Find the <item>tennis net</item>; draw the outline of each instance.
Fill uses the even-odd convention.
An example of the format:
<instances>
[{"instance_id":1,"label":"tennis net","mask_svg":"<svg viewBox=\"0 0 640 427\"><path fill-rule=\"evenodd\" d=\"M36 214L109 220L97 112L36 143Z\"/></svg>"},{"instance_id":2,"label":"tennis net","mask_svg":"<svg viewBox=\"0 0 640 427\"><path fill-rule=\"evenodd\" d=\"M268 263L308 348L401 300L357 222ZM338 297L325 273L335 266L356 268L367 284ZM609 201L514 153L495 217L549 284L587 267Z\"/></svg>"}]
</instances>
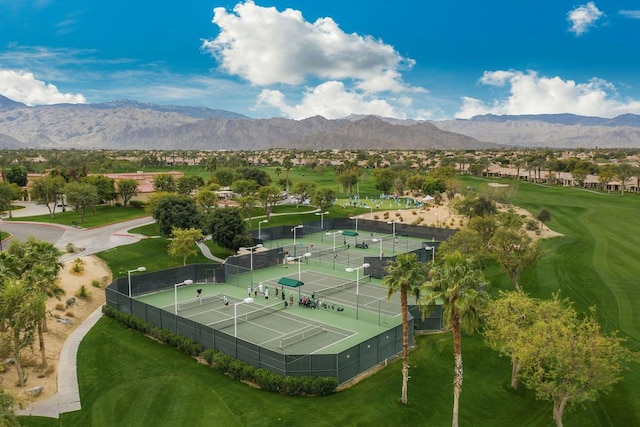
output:
<instances>
[{"instance_id":1,"label":"tennis net","mask_svg":"<svg viewBox=\"0 0 640 427\"><path fill-rule=\"evenodd\" d=\"M207 326L220 330L231 326L237 323L247 322L253 320L272 314L278 313L278 312L283 310L285 306L283 303L279 303L268 306L248 312L249 313L239 314L234 318L224 320L207 324Z\"/></svg>"},{"instance_id":2,"label":"tennis net","mask_svg":"<svg viewBox=\"0 0 640 427\"><path fill-rule=\"evenodd\" d=\"M324 325L311 325L307 330L293 334L280 340L280 347L281 349L296 343L312 337L323 332L326 332L326 329Z\"/></svg>"},{"instance_id":3,"label":"tennis net","mask_svg":"<svg viewBox=\"0 0 640 427\"><path fill-rule=\"evenodd\" d=\"M178 312L190 309L197 307L201 305L211 304L222 299L222 294L216 293L217 294L206 295L193 299L178 303Z\"/></svg>"},{"instance_id":4,"label":"tennis net","mask_svg":"<svg viewBox=\"0 0 640 427\"><path fill-rule=\"evenodd\" d=\"M351 289L355 289L358 285L358 280L343 283L322 289L316 290L313 292L313 296L320 299L325 298L330 295L351 290ZM365 279L369 276L365 276L364 279ZM359 281L362 282L363 278Z\"/></svg>"}]
</instances>

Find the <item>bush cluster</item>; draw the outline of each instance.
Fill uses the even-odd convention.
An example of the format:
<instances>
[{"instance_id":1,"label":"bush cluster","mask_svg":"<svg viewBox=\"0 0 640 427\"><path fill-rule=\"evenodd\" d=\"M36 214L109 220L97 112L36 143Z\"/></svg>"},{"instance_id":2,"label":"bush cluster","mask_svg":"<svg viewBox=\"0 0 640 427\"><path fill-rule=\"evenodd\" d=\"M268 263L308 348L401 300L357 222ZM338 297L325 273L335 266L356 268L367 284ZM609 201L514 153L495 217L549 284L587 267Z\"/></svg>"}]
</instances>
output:
<instances>
[{"instance_id":1,"label":"bush cluster","mask_svg":"<svg viewBox=\"0 0 640 427\"><path fill-rule=\"evenodd\" d=\"M146 334L191 356L201 356L210 367L214 367L223 373L227 374L240 381L248 381L254 383L264 390L289 395L328 395L334 393L338 385L338 378L332 377L291 376L284 377L265 369L255 367L213 349L206 349L200 344L191 339L182 336L166 329L155 327L150 323L133 315L123 313L112 307L105 305L103 309L103 313L130 328Z\"/></svg>"},{"instance_id":2,"label":"bush cluster","mask_svg":"<svg viewBox=\"0 0 640 427\"><path fill-rule=\"evenodd\" d=\"M206 349L202 355L205 361L210 365L240 381L248 381L254 383L264 390L284 394L295 396L306 395L328 395L334 393L338 385L338 379L333 377L289 376L283 377L275 373L265 369L254 367L215 350L211 349Z\"/></svg>"}]
</instances>

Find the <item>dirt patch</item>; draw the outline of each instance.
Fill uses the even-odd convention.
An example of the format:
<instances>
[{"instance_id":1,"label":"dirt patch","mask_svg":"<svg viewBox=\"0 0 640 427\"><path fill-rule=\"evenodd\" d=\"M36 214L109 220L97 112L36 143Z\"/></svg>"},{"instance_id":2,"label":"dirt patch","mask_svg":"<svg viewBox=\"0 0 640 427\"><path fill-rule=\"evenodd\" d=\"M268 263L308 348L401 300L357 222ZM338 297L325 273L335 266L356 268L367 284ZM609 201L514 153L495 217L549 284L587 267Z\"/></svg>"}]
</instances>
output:
<instances>
[{"instance_id":1,"label":"dirt patch","mask_svg":"<svg viewBox=\"0 0 640 427\"><path fill-rule=\"evenodd\" d=\"M64 289L65 293L60 299L52 298L47 301L47 311L49 315L47 319L48 332L45 332L45 350L48 367L45 371L39 368L41 360L37 336L32 349L23 350L23 362L26 366L27 382L25 387L20 387L16 385L18 378L15 367L9 365L6 371L0 375L0 384L3 389L17 397L22 404L26 404L36 401L47 399L57 392L57 365L62 347L68 336L94 311L105 303L105 296L104 287L112 281L112 276L110 271L103 261L94 256L80 257L82 269L78 274L72 271L75 260L66 261L58 277L60 287ZM23 391L36 386L44 386L41 394L35 398L27 396ZM78 297L81 286L85 287L89 297L84 299ZM74 297L75 302L67 307L67 301ZM100 287L94 286L94 281L100 285Z\"/></svg>"}]
</instances>

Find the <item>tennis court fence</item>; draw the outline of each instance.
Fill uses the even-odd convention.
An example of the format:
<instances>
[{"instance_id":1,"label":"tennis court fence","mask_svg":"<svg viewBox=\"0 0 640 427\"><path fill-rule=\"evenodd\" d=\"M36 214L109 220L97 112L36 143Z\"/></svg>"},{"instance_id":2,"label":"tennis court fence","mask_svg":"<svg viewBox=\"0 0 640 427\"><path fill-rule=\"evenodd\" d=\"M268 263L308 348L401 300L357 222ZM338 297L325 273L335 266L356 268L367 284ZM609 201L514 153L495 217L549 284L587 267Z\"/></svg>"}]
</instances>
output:
<instances>
[{"instance_id":1,"label":"tennis court fence","mask_svg":"<svg viewBox=\"0 0 640 427\"><path fill-rule=\"evenodd\" d=\"M322 333L322 325L311 325L303 331L298 331L282 337L279 351L268 349L235 336L227 330L222 330L184 318L170 310L164 310L141 301L129 298L127 277L117 279L106 287L106 304L124 313L128 313L148 322L155 327L163 328L198 342L206 348L212 348L255 367L267 369L282 376L334 376L342 384L399 355L402 351L402 325L394 326L380 334L357 344L343 351L332 354L286 354L286 349L300 341ZM189 279L195 280L210 277L209 270L215 266L200 265L175 268L152 274L154 280L136 275L135 289L150 289L139 284L150 283L161 277L169 278L169 282L164 282L164 289L173 288L174 284ZM411 318L409 328L411 344L413 342L413 318ZM246 314L246 316L264 316L268 312ZM161 284L155 283L152 289L158 289Z\"/></svg>"}]
</instances>

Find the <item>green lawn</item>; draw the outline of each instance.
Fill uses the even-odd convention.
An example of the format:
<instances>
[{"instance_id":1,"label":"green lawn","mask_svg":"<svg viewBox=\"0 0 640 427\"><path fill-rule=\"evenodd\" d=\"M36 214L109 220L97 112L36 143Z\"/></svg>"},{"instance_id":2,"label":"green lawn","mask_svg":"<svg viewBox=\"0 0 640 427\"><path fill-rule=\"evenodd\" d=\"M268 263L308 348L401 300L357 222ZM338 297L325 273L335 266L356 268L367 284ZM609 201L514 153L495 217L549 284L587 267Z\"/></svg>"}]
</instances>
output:
<instances>
[{"instance_id":1,"label":"green lawn","mask_svg":"<svg viewBox=\"0 0 640 427\"><path fill-rule=\"evenodd\" d=\"M96 210L96 216L91 209L87 211L83 223L81 220L81 214L71 209L64 212L59 211L58 207L53 218L48 214L35 216L14 218L10 219L6 218L7 221L27 221L59 224L70 226L76 224L80 227L85 228L90 228L143 217L150 215L141 209L116 207L112 206L99 206Z\"/></svg>"},{"instance_id":2,"label":"green lawn","mask_svg":"<svg viewBox=\"0 0 640 427\"><path fill-rule=\"evenodd\" d=\"M160 237L155 238L144 239L135 244L122 246L102 252L96 255L106 262L115 277L122 277L127 275L127 271L142 266L146 267L148 271L156 271L183 265L182 258L171 258L166 251L170 240ZM199 252L199 255L187 258L187 264L202 263L213 263Z\"/></svg>"},{"instance_id":3,"label":"green lawn","mask_svg":"<svg viewBox=\"0 0 640 427\"><path fill-rule=\"evenodd\" d=\"M191 359L121 326L110 319L102 319L82 342L78 359L80 386L83 409L54 420L23 417L21 421L24 426L198 426L224 425L255 426L271 425L306 426L445 426L451 423L453 362L450 334L437 334L418 338L418 347L410 354L409 406L399 404L401 379L400 364L396 362L349 389L328 397L295 398L276 395L254 389L196 363ZM520 284L535 297L547 298L558 291L575 302L580 312L595 304L605 331L619 330L627 338L629 348L640 351L640 289L638 285L640 250L640 196L601 193L520 183L514 203L535 213L544 207L552 213L548 226L566 236L545 241L547 256L534 268L524 274ZM482 344L480 336L463 337L465 376L460 408L460 425L491 426L553 426L551 402L537 401L530 391L509 389L510 363ZM611 391L598 400L565 413L564 421L566 426L640 426L640 367L636 364ZM160 239L145 239L140 243L101 254L106 260L112 251L118 256L108 262L114 273L139 266L139 254L159 263L146 265L150 270L169 265L165 249L143 246ZM493 291L510 288L510 282L494 265L485 272L492 282ZM463 184L479 188L488 181L466 177Z\"/></svg>"}]
</instances>

